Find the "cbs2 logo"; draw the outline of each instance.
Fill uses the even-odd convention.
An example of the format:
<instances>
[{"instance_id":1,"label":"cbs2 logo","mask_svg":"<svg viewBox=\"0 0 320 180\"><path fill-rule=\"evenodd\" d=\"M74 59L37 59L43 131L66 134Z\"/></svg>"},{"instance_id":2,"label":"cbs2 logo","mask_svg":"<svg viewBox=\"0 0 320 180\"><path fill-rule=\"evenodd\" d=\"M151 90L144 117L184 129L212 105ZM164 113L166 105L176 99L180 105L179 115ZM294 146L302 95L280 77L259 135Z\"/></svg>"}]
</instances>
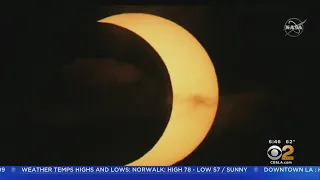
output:
<instances>
[{"instance_id":1,"label":"cbs2 logo","mask_svg":"<svg viewBox=\"0 0 320 180\"><path fill-rule=\"evenodd\" d=\"M294 160L294 156L292 156L294 150L293 146L289 145L284 145L282 149L278 146L276 145L272 145L274 146L269 147L267 153L269 159L274 160L279 160L281 157L281 160L288 160L286 161ZM287 151L284 153L282 152Z\"/></svg>"}]
</instances>

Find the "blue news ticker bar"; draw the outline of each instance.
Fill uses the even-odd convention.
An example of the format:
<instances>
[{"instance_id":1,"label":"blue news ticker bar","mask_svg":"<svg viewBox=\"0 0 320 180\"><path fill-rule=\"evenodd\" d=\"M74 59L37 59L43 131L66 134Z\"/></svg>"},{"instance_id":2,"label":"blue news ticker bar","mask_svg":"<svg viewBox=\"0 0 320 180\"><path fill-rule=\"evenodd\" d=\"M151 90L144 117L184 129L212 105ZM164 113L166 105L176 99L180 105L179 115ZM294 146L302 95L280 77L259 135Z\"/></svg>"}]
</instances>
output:
<instances>
[{"instance_id":1,"label":"blue news ticker bar","mask_svg":"<svg viewBox=\"0 0 320 180\"><path fill-rule=\"evenodd\" d=\"M100 179L112 176L112 180L119 180L128 178L141 180L153 178L154 179L182 179L186 180L191 179L207 179L218 178L222 180L235 179L257 179L261 180L268 179L275 179L312 180L314 179L319 180L320 167L316 166L236 166L36 166L0 166L0 179L14 179L18 180L31 179L57 179L61 180L68 179Z\"/></svg>"},{"instance_id":2,"label":"blue news ticker bar","mask_svg":"<svg viewBox=\"0 0 320 180\"><path fill-rule=\"evenodd\" d=\"M255 166L213 166L13 166L11 167L5 166L0 168L0 173L7 173L30 174L160 174L224 174L235 174L264 173L320 173L320 167L316 166Z\"/></svg>"}]
</instances>

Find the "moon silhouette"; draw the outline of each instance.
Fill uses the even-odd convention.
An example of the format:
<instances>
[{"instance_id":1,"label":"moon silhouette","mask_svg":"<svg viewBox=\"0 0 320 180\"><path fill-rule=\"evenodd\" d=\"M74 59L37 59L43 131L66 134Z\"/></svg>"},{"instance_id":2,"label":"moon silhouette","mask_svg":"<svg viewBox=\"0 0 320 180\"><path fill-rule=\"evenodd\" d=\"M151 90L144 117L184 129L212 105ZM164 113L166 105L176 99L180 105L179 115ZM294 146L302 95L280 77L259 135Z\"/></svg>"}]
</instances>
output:
<instances>
[{"instance_id":1,"label":"moon silhouette","mask_svg":"<svg viewBox=\"0 0 320 180\"><path fill-rule=\"evenodd\" d=\"M140 158L128 164L130 166L165 166L172 165L182 160L194 151L200 144L204 140L214 121L218 105L218 84L215 69L210 58L205 50L195 37L182 27L169 20L154 15L138 13L125 13L108 17L98 21L101 23L108 23L116 25L129 30L141 37L152 46L162 59L168 70L172 86L173 98L172 110L170 120L163 134L153 148Z\"/></svg>"}]
</instances>

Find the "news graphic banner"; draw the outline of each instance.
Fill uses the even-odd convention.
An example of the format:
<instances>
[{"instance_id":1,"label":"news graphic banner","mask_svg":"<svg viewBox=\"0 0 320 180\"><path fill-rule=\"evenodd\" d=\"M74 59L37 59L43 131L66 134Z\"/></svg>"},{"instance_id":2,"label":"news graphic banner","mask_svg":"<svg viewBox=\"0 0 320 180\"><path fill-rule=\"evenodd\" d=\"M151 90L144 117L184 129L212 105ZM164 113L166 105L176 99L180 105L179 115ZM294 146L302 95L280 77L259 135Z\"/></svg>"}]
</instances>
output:
<instances>
[{"instance_id":1,"label":"news graphic banner","mask_svg":"<svg viewBox=\"0 0 320 180\"><path fill-rule=\"evenodd\" d=\"M37 179L41 180L45 179L48 180L52 179L67 180L75 179L80 180L100 180L108 178L112 178L112 180L133 179L142 180L159 179L184 179L182 180L195 179L200 180L205 179L234 180L238 179L249 180L253 179L266 180L272 179L275 180L285 179L296 180L319 180L320 167L316 166L244 166L240 167L232 166L136 166L138 167L130 166L69 166L41 166L37 167L33 166L5 166L0 168L0 179L3 180L18 180Z\"/></svg>"}]
</instances>

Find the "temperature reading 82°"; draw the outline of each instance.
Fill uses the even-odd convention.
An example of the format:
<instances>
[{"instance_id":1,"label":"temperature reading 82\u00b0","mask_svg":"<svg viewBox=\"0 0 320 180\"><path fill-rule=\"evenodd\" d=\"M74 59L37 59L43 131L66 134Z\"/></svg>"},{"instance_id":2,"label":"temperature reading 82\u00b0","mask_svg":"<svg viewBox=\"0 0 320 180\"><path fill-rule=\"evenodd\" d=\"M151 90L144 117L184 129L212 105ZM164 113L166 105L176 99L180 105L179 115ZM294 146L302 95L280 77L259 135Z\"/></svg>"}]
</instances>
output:
<instances>
[{"instance_id":1,"label":"temperature reading 82\u00b0","mask_svg":"<svg viewBox=\"0 0 320 180\"><path fill-rule=\"evenodd\" d=\"M0 167L0 173L4 173L6 171L5 167Z\"/></svg>"},{"instance_id":2,"label":"temperature reading 82\u00b0","mask_svg":"<svg viewBox=\"0 0 320 180\"><path fill-rule=\"evenodd\" d=\"M286 144L291 144L295 143L295 140L286 140Z\"/></svg>"}]
</instances>

